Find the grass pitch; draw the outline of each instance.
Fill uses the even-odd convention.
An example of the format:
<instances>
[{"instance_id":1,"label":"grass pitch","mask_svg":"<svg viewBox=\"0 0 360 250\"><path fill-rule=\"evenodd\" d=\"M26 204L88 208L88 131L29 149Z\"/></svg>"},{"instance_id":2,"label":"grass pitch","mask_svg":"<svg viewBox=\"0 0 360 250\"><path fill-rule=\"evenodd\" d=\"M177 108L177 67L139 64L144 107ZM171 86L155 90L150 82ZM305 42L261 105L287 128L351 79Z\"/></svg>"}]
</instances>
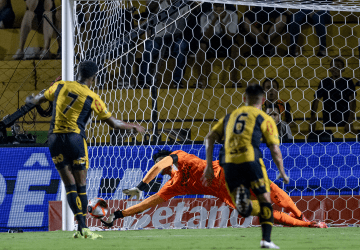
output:
<instances>
[{"instance_id":1,"label":"grass pitch","mask_svg":"<svg viewBox=\"0 0 360 250\"><path fill-rule=\"evenodd\" d=\"M31 232L8 234L10 233L0 233L0 250L18 250L22 249L37 250L50 250L94 249L98 250L107 249L137 250L162 249L199 249L203 250L214 249L260 249L261 228L257 227L250 228L199 229L175 230L150 230L128 231L100 231L99 234L103 235L103 239L90 240L86 239L76 239L70 238L74 233L61 231L51 232ZM315 249L334 249L351 250L360 249L359 237L360 233L360 228L330 228L326 229L308 228L294 228L274 227L272 233L272 240L282 249L304 249L308 250Z\"/></svg>"}]
</instances>

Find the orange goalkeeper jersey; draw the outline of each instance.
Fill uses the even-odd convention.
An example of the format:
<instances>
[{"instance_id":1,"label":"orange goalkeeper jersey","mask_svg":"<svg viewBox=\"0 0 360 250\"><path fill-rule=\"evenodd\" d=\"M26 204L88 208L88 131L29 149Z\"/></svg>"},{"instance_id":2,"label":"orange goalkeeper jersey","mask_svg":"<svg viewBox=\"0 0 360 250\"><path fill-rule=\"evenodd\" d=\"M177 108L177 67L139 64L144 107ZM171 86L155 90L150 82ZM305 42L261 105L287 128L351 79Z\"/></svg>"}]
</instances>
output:
<instances>
[{"instance_id":1,"label":"orange goalkeeper jersey","mask_svg":"<svg viewBox=\"0 0 360 250\"><path fill-rule=\"evenodd\" d=\"M185 152L181 150L172 152L171 156L173 159L173 164L177 166L171 173L171 179L159 190L158 195L165 200L168 200L173 197L179 195L184 195L199 194L216 196L231 206L234 207L230 196L226 187L224 172L219 163L219 161L213 161L214 173L215 177L210 187L203 186L200 179L202 176L206 165L206 161L201 159L194 155Z\"/></svg>"},{"instance_id":2,"label":"orange goalkeeper jersey","mask_svg":"<svg viewBox=\"0 0 360 250\"><path fill-rule=\"evenodd\" d=\"M235 206L228 191L226 184L224 172L218 161L213 161L214 175L215 177L210 187L203 186L200 179L206 166L206 161L201 159L194 155L185 152L180 150L174 152L170 155L173 159L173 164L177 164L177 169L173 169L171 173L171 179L167 182L164 185L157 194L166 201L175 196L196 194L211 195L219 198L229 206L235 208ZM270 186L271 190L271 200L277 204L286 200L284 195L282 195L281 190L275 183L271 182ZM256 196L252 192L253 196L252 199L256 199Z\"/></svg>"}]
</instances>

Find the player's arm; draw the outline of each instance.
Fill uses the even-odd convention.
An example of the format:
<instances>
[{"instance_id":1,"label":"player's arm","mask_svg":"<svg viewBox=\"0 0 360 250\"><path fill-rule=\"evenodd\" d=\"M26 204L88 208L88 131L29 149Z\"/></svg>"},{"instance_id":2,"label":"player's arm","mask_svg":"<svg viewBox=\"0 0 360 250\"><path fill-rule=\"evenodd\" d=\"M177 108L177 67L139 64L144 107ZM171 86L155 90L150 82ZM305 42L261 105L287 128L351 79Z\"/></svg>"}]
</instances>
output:
<instances>
[{"instance_id":1,"label":"player's arm","mask_svg":"<svg viewBox=\"0 0 360 250\"><path fill-rule=\"evenodd\" d=\"M205 140L206 158L207 166L212 166L213 156L213 150L215 142L218 141L218 143L221 139L220 135L215 131L210 131L207 136L206 135Z\"/></svg>"},{"instance_id":2,"label":"player's arm","mask_svg":"<svg viewBox=\"0 0 360 250\"><path fill-rule=\"evenodd\" d=\"M112 116L110 116L110 117L104 120L109 126L115 129L124 129L129 130L134 129L141 134L145 132L145 128L140 125L132 123L129 123L119 120Z\"/></svg>"},{"instance_id":3,"label":"player's arm","mask_svg":"<svg viewBox=\"0 0 360 250\"><path fill-rule=\"evenodd\" d=\"M279 142L280 144L279 137L277 127L273 119L268 116L267 116L263 123L262 122L261 129L263 134L264 140L269 148L274 162L276 165L280 173L280 178L283 178L284 183L287 184L289 183L289 179L284 170L282 154L279 147Z\"/></svg>"},{"instance_id":4,"label":"player's arm","mask_svg":"<svg viewBox=\"0 0 360 250\"><path fill-rule=\"evenodd\" d=\"M278 169L280 173L280 178L283 178L284 183L287 184L289 183L289 179L284 170L283 163L282 154L278 144L270 144L268 146L271 152L272 158Z\"/></svg>"},{"instance_id":5,"label":"player's arm","mask_svg":"<svg viewBox=\"0 0 360 250\"><path fill-rule=\"evenodd\" d=\"M172 156L167 156L153 166L145 176L143 179L136 187L128 189L124 189L123 192L125 195L129 195L130 197L128 198L137 197L135 198L139 200L141 192L145 190L149 183L163 170L168 167L171 167L173 163L173 159Z\"/></svg>"},{"instance_id":6,"label":"player's arm","mask_svg":"<svg viewBox=\"0 0 360 250\"><path fill-rule=\"evenodd\" d=\"M47 101L46 97L44 95L45 90L43 90L36 95L36 96L33 94L26 97L25 103L28 104L39 105L44 102Z\"/></svg>"},{"instance_id":7,"label":"player's arm","mask_svg":"<svg viewBox=\"0 0 360 250\"><path fill-rule=\"evenodd\" d=\"M95 112L99 120L101 120L105 122L111 127L115 129L125 129L129 130L132 129L136 129L136 131L142 134L145 132L145 128L137 124L125 122L117 119L114 117L112 115L108 110L105 104L100 98L99 96L95 94L94 99L91 105L91 109Z\"/></svg>"},{"instance_id":8,"label":"player's arm","mask_svg":"<svg viewBox=\"0 0 360 250\"><path fill-rule=\"evenodd\" d=\"M149 184L151 180L152 180L163 170L168 167L171 167L173 163L173 159L172 156L166 156L152 167L150 170L145 176L142 181L144 183Z\"/></svg>"},{"instance_id":9,"label":"player's arm","mask_svg":"<svg viewBox=\"0 0 360 250\"><path fill-rule=\"evenodd\" d=\"M123 210L118 210L111 214L108 219L107 221L101 220L104 226L108 227L109 228L113 226L116 219L123 218L128 216L132 216L136 214L140 213L148 209L149 208L154 207L159 204L165 201L163 198L156 194L155 194L144 200L138 204L135 205L130 207Z\"/></svg>"},{"instance_id":10,"label":"player's arm","mask_svg":"<svg viewBox=\"0 0 360 250\"><path fill-rule=\"evenodd\" d=\"M213 159L213 150L215 142L216 141L220 142L220 141L223 136L223 124L224 118L222 118L213 128L208 134L205 138L204 143L205 141L206 156L206 160L207 164L203 175L201 179L203 185L206 186L210 186L213 178L214 178L214 171L212 163Z\"/></svg>"},{"instance_id":11,"label":"player's arm","mask_svg":"<svg viewBox=\"0 0 360 250\"><path fill-rule=\"evenodd\" d=\"M44 102L47 101L53 101L55 96L55 93L58 87L59 83L61 83L61 77L59 77L52 83L51 87L46 90L45 89L38 93L36 96L33 94L27 97L26 98L25 103L28 104L39 105Z\"/></svg>"}]
</instances>

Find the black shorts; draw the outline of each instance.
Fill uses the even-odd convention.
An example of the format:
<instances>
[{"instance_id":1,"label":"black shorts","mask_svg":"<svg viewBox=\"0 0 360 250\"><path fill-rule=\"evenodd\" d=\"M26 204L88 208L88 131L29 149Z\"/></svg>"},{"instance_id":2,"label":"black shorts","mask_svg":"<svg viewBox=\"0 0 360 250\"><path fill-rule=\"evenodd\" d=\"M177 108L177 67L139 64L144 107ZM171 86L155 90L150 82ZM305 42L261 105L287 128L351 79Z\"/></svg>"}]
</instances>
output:
<instances>
[{"instance_id":1,"label":"black shorts","mask_svg":"<svg viewBox=\"0 0 360 250\"><path fill-rule=\"evenodd\" d=\"M85 140L80 134L72 133L54 133L49 136L48 140L50 153L52 158L55 165L58 170L63 169L66 165L70 166L74 170L81 170L88 169L89 164L88 157L87 145Z\"/></svg>"},{"instance_id":2,"label":"black shorts","mask_svg":"<svg viewBox=\"0 0 360 250\"><path fill-rule=\"evenodd\" d=\"M238 164L222 164L225 174L225 179L229 189L230 193L236 188L243 184L247 189L251 188L255 195L263 194L270 191L270 181L267 174L265 166L262 159L256 160L258 161L249 162Z\"/></svg>"},{"instance_id":3,"label":"black shorts","mask_svg":"<svg viewBox=\"0 0 360 250\"><path fill-rule=\"evenodd\" d=\"M247 11L244 16L248 18L251 22L251 23L266 24L272 20L274 20L280 16L281 14L286 15L286 13L284 9L283 8L263 7L264 8L258 7L256 7L251 10L252 11Z\"/></svg>"}]
</instances>

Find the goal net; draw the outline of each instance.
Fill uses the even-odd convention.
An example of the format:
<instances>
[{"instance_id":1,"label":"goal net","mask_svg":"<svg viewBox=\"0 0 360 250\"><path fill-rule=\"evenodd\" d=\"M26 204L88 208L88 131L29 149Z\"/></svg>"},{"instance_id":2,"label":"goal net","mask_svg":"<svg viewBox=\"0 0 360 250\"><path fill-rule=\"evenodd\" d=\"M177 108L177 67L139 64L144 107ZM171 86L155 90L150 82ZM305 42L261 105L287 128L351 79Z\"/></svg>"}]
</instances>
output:
<instances>
[{"instance_id":1,"label":"goal net","mask_svg":"<svg viewBox=\"0 0 360 250\"><path fill-rule=\"evenodd\" d=\"M74 56L68 65L76 65L85 60L95 61L100 67L95 90L115 117L124 121L138 123L147 128L147 134L143 137L130 131L115 131L94 118L87 128L90 164L87 183L88 198L101 197L108 201L111 212L129 207L139 202L122 194L122 190L136 186L154 164L151 156L160 149L182 150L205 159L204 137L220 118L244 104L244 89L251 83L262 84L267 94L263 109L275 119L281 132L281 146L286 172L291 180L287 186L276 180L277 171L266 145L261 146L269 178L287 192L309 220L326 221L330 225L359 224L360 212L358 207L360 170L358 157L360 149L357 139L359 125L357 121L358 103L357 87L359 83L359 42L360 26L358 1L302 1L298 0L280 1L237 1L233 0L223 1L118 1L77 1L73 7L73 22ZM250 225L234 211L214 197L199 195L177 196L140 214L117 221L115 229L235 227ZM169 178L159 175L151 184L151 188L142 193L142 200L156 193ZM99 220L88 218L87 222L90 227L101 227ZM221 145L216 145L214 155L216 159ZM288 212L283 208L274 206L276 210Z\"/></svg>"}]
</instances>

